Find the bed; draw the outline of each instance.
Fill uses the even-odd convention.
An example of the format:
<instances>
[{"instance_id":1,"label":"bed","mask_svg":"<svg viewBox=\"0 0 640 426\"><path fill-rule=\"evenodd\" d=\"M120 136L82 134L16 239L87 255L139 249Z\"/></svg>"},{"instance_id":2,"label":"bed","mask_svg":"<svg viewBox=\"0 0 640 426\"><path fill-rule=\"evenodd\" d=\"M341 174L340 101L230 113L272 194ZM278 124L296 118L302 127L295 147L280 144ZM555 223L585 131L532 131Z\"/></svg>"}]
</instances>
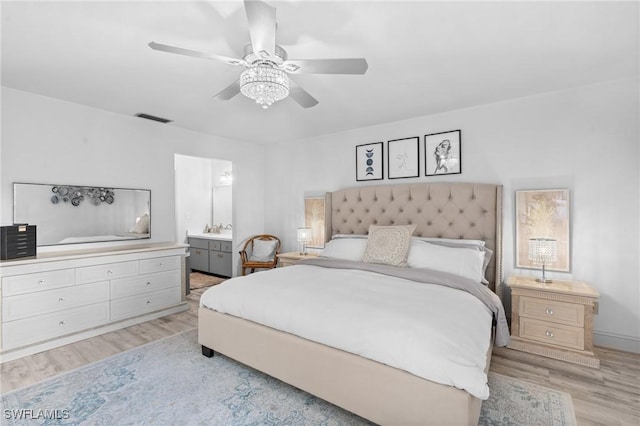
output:
<instances>
[{"instance_id":1,"label":"bed","mask_svg":"<svg viewBox=\"0 0 640 426\"><path fill-rule=\"evenodd\" d=\"M379 424L477 424L482 400L488 396L487 389L460 381L465 374L452 373L453 377L425 378L422 370L448 370L444 362L457 356L436 358L425 355L421 365L405 367L401 360L410 351L403 346L402 336L412 325L392 318L379 305L371 315L352 300L359 297L395 300L396 293L408 292L408 298L398 303L413 316L421 314L417 305L408 306L409 300L424 297L425 301L455 294L454 305L435 304L424 310L438 312L435 318L424 317L419 321L453 326L458 332L446 332L445 336L453 336L440 345L424 336L405 340L438 347L452 343L476 353L471 360L462 360L461 364L476 363L470 375L484 374L485 386L494 338L502 345L508 337L503 309L495 305L493 312L467 292L460 292L447 286L419 285L410 280L426 270L417 268L401 268L373 263L361 270L353 259L328 258L307 261L290 267L277 269L230 280L214 292L203 294L198 321L198 336L204 356L219 352ZM502 278L501 215L502 187L498 185L466 183L409 184L355 187L326 194L328 239L327 251L342 239L356 245L373 228L412 227L412 249L425 238L429 243L479 241L493 254L483 270L489 292L479 283L468 286L490 300L489 293L499 302ZM330 319L365 337L373 331L359 328L371 324L395 340L388 342L375 338L354 338L333 331ZM321 308L304 308L293 298L296 292L298 297L308 295L320 302ZM253 298L239 300L232 295L243 287L255 289ZM267 307L267 298L298 308L283 313L284 309ZM426 280L455 281L454 287L466 279L453 279L446 271L441 277L431 276ZM348 322L340 317L354 311L365 320ZM267 311L281 312L280 319L261 319ZM307 335L295 328L305 323L316 334ZM426 291L427 287L438 295L415 296L413 291ZM240 311L253 304L256 312L247 317ZM431 348L418 345L416 359ZM356 277L366 276L365 283L357 287ZM392 269L400 271L400 276L385 275ZM328 291L346 292L343 296L329 295ZM336 337L341 341L328 343L323 339ZM383 331L389 325L398 332ZM355 350L349 348L353 341L357 341ZM492 327L492 320L498 324L498 331ZM333 285L333 281L350 285ZM406 263L416 262L410 256ZM295 321L284 322L286 316ZM477 314L481 320L472 320ZM379 356L375 351L387 353Z\"/></svg>"}]
</instances>

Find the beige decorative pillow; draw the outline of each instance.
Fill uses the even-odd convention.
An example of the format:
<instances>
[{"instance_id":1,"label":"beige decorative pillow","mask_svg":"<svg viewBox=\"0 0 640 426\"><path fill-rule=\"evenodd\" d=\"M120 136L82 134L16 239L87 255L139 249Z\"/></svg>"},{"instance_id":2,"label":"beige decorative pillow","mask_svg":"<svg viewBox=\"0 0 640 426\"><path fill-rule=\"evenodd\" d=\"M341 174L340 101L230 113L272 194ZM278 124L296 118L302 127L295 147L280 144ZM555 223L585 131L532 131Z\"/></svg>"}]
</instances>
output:
<instances>
[{"instance_id":1,"label":"beige decorative pillow","mask_svg":"<svg viewBox=\"0 0 640 426\"><path fill-rule=\"evenodd\" d=\"M393 266L406 266L408 254L411 243L411 236L417 225L385 226L370 225L369 230L369 234L364 255L362 257L362 262L371 263L385 264Z\"/></svg>"}]
</instances>

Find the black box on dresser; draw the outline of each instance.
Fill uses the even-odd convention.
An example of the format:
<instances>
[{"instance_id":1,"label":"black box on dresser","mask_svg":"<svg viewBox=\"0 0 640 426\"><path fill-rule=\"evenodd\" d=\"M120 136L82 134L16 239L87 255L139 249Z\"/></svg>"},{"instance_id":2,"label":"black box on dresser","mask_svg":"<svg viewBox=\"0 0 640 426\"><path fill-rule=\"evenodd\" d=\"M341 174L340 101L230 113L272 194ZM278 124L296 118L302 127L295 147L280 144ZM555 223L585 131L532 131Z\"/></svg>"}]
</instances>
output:
<instances>
[{"instance_id":1,"label":"black box on dresser","mask_svg":"<svg viewBox=\"0 0 640 426\"><path fill-rule=\"evenodd\" d=\"M34 256L36 255L36 225L19 224L15 224L10 226L4 226L0 227L0 260L4 260Z\"/></svg>"}]
</instances>

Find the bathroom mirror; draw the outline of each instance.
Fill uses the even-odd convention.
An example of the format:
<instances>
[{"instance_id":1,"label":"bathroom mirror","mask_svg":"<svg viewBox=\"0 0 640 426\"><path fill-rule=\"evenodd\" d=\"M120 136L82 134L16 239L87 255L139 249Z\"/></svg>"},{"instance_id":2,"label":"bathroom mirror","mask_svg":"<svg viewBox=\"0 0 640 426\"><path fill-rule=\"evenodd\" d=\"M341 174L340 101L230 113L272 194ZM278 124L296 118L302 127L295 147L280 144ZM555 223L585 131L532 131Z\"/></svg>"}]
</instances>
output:
<instances>
[{"instance_id":1,"label":"bathroom mirror","mask_svg":"<svg viewBox=\"0 0 640 426\"><path fill-rule=\"evenodd\" d=\"M43 246L97 242L146 239L150 238L151 224L150 206L151 190L72 185L21 183L14 183L14 204L13 219L14 223L26 223L37 226L37 246Z\"/></svg>"}]
</instances>

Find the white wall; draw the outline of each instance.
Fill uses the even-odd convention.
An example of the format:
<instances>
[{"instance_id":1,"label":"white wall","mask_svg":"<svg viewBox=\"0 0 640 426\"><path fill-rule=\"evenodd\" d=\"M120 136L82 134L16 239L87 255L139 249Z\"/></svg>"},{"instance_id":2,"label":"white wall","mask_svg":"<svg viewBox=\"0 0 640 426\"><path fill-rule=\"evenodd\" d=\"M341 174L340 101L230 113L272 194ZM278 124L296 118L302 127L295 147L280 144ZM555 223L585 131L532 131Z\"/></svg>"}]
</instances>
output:
<instances>
[{"instance_id":1,"label":"white wall","mask_svg":"<svg viewBox=\"0 0 640 426\"><path fill-rule=\"evenodd\" d=\"M179 155L175 155L176 220L177 224L177 241L187 243L187 233L202 233L206 225L211 225L212 220L212 159Z\"/></svg>"},{"instance_id":2,"label":"white wall","mask_svg":"<svg viewBox=\"0 0 640 426\"><path fill-rule=\"evenodd\" d=\"M174 180L174 154L223 159L234 163L234 222L236 226L234 244L237 248L248 236L263 233L263 217L264 147L198 133L134 117L120 115L68 102L2 87L2 112L0 190L0 223L6 225L12 223L12 183L17 181L42 183L57 182L70 182L92 186L105 186L152 189L152 242L177 241L176 230ZM64 249L96 247L95 243L74 247L64 245ZM234 265L238 262L237 251L234 247Z\"/></svg>"},{"instance_id":3,"label":"white wall","mask_svg":"<svg viewBox=\"0 0 640 426\"><path fill-rule=\"evenodd\" d=\"M388 183L454 181L498 183L504 185L504 253L505 277L512 273L531 274L528 270L514 271L514 191L520 189L569 188L572 206L572 274L549 274L557 278L585 280L601 292L600 312L595 321L596 344L640 352L640 243L639 108L639 80L634 79L607 83L508 101L351 131L271 147L265 152L269 170L265 187L266 193L265 230L282 237L284 251L296 249L295 230L304 223L304 196L346 187ZM355 145L415 136L427 134L462 129L462 174L445 176L365 182L355 182ZM424 175L424 151L420 148L420 171Z\"/></svg>"}]
</instances>

